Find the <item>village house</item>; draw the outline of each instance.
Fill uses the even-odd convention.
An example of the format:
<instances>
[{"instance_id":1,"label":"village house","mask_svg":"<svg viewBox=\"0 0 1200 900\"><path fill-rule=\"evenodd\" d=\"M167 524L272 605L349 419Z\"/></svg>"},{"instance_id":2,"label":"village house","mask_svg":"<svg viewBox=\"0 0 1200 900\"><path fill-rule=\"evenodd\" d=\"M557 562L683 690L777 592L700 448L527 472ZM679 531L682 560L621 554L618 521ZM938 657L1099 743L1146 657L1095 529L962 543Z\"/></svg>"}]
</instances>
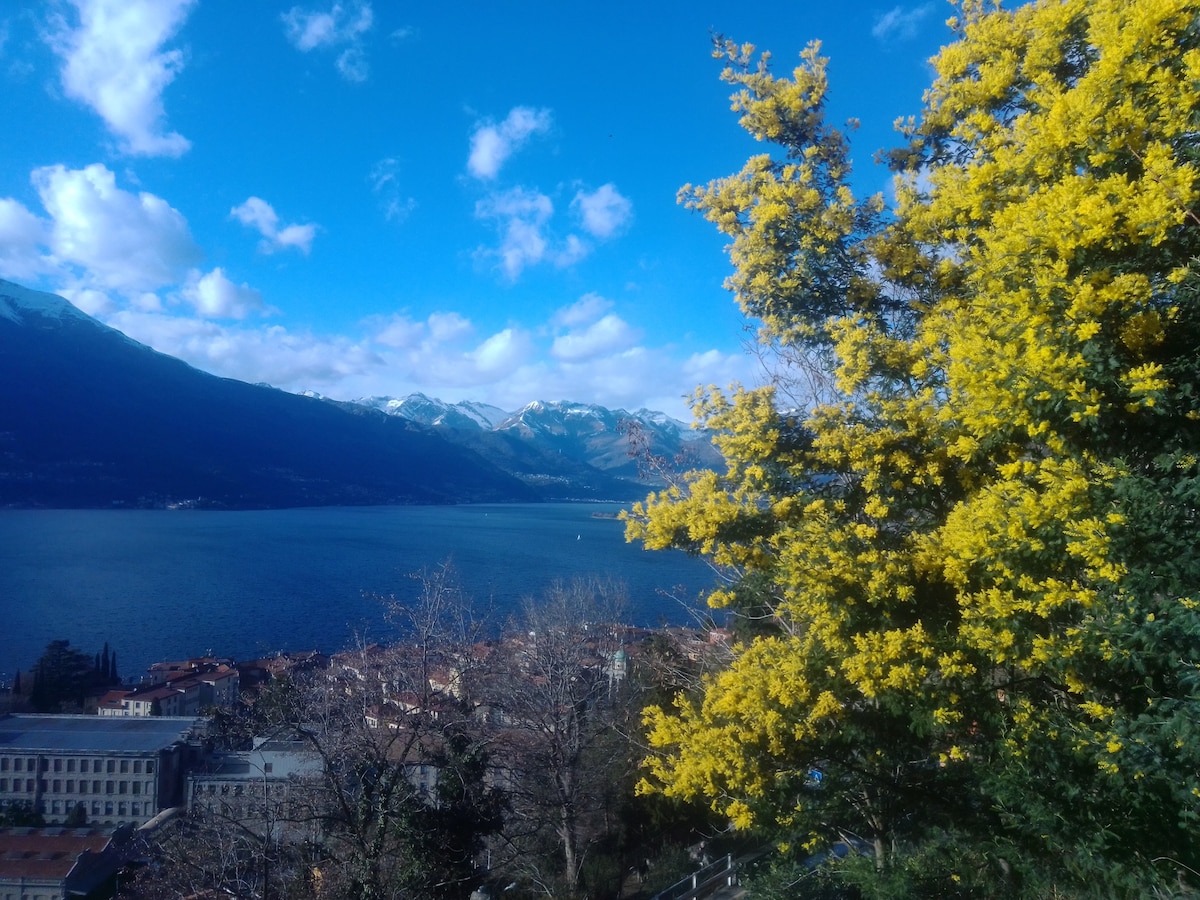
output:
<instances>
[{"instance_id":1,"label":"village house","mask_svg":"<svg viewBox=\"0 0 1200 900\"><path fill-rule=\"evenodd\" d=\"M279 652L275 655L237 664L240 692L244 695L253 691L272 680L296 675L313 669L324 668L329 665L329 658L321 652L315 650L296 653Z\"/></svg>"},{"instance_id":2,"label":"village house","mask_svg":"<svg viewBox=\"0 0 1200 900\"><path fill-rule=\"evenodd\" d=\"M149 668L149 684L129 689L111 690L98 702L97 713L102 716L196 716L209 707L231 708L239 696L239 672L229 661L205 658L182 661L157 663Z\"/></svg>"}]
</instances>

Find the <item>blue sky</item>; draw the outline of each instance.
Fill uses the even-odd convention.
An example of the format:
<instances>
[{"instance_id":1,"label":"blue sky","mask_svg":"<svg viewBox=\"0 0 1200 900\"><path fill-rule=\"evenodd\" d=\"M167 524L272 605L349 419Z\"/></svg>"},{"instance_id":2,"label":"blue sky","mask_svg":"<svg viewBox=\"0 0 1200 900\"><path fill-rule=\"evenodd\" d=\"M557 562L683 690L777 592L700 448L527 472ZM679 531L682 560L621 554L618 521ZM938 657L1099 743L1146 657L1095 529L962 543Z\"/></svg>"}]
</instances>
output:
<instances>
[{"instance_id":1,"label":"blue sky","mask_svg":"<svg viewBox=\"0 0 1200 900\"><path fill-rule=\"evenodd\" d=\"M683 399L697 384L759 381L757 362L744 351L745 323L722 284L730 268L716 229L675 203L678 188L735 172L759 147L739 129L710 49L713 31L772 51L776 71L790 71L806 43L818 38L831 61L831 120L861 119L854 137L855 183L864 194L888 189L888 175L871 161L875 151L895 144L894 119L919 112L931 57L948 38L948 4L661 2L586 4L527 2L400 3L393 0L316 0L298 5L268 0L67 0L0 4L0 111L7 126L0 147L0 277L63 294L89 313L145 343L216 374L344 399L419 391L449 401L473 398L512 410L533 399L564 399L685 414Z\"/></svg>"}]
</instances>

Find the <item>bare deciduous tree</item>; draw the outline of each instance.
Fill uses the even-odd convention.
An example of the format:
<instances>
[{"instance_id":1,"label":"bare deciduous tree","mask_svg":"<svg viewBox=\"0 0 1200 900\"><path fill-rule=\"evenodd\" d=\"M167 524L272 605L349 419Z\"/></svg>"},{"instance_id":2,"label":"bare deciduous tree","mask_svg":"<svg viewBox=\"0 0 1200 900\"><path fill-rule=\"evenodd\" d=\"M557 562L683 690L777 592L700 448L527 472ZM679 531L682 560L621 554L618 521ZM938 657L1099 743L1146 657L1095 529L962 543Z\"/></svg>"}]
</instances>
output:
<instances>
[{"instance_id":1,"label":"bare deciduous tree","mask_svg":"<svg viewBox=\"0 0 1200 900\"><path fill-rule=\"evenodd\" d=\"M607 581L578 581L554 584L541 598L525 600L494 657L497 664L493 686L492 755L500 780L509 797L510 812L504 835L509 855L506 863L551 894L556 881L573 894L579 887L589 848L615 827L612 812L620 782L612 769L630 756L616 725L630 707L619 702L625 688L624 589ZM546 849L555 848L560 864L548 873Z\"/></svg>"}]
</instances>

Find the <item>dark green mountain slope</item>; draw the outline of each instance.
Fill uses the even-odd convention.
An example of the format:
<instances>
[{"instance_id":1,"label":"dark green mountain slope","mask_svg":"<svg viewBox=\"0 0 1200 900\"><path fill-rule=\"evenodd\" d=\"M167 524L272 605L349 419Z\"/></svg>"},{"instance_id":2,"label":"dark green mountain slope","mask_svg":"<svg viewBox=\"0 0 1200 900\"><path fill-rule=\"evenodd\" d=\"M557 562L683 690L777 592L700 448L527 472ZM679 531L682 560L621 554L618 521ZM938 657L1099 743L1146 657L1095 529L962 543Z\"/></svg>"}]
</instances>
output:
<instances>
[{"instance_id":1,"label":"dark green mountain slope","mask_svg":"<svg viewBox=\"0 0 1200 900\"><path fill-rule=\"evenodd\" d=\"M353 411L310 398L209 375L137 343L83 314L64 300L0 280L0 505L69 507L192 505L243 508L346 504L389 504L535 500L532 489L466 448L453 445L426 428L370 410Z\"/></svg>"}]
</instances>

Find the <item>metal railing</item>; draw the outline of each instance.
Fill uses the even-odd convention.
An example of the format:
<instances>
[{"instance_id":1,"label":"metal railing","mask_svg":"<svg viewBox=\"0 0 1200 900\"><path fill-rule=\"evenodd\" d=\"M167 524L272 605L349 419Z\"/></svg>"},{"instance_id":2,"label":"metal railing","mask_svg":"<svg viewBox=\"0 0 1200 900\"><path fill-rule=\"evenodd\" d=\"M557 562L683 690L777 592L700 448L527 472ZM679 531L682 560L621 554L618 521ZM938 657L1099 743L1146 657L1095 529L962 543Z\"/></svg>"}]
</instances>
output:
<instances>
[{"instance_id":1,"label":"metal railing","mask_svg":"<svg viewBox=\"0 0 1200 900\"><path fill-rule=\"evenodd\" d=\"M721 887L737 885L737 862L730 853L725 856L707 865L655 895L651 900L699 900L710 895Z\"/></svg>"}]
</instances>

